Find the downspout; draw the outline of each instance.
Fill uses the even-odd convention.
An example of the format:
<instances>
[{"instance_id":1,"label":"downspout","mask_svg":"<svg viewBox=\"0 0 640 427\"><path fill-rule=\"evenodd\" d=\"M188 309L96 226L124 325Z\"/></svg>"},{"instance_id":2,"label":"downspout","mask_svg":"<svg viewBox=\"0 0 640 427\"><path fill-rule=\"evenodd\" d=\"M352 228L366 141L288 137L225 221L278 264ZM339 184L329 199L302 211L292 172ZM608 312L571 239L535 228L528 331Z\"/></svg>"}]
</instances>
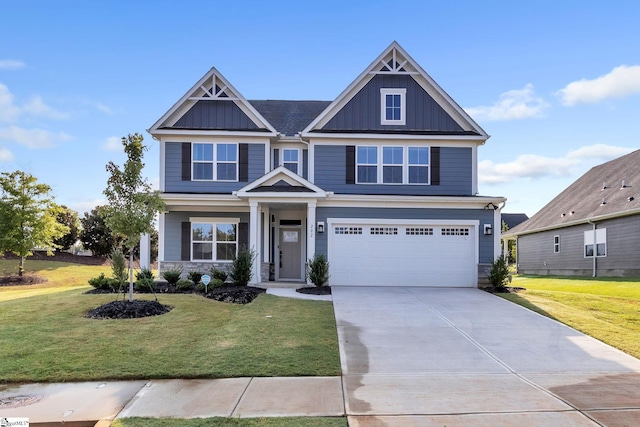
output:
<instances>
[{"instance_id":1,"label":"downspout","mask_svg":"<svg viewBox=\"0 0 640 427\"><path fill-rule=\"evenodd\" d=\"M588 223L593 225L593 266L592 277L597 277L597 252L596 231L596 223L591 221L592 220L587 220Z\"/></svg>"}]
</instances>

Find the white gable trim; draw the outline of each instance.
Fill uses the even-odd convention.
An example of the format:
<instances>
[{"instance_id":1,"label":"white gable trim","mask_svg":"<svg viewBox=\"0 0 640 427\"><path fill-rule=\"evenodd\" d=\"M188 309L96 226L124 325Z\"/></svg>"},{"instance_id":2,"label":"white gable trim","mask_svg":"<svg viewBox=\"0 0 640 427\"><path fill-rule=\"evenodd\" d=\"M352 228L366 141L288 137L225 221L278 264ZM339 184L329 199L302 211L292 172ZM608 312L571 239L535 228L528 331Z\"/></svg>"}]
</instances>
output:
<instances>
[{"instance_id":1,"label":"white gable trim","mask_svg":"<svg viewBox=\"0 0 640 427\"><path fill-rule=\"evenodd\" d=\"M476 132L485 140L490 137L413 59L395 40L388 48L384 51L315 119L301 132L303 136L308 136L312 130L321 128L343 108L376 74L410 74L416 81L463 129ZM398 65L391 68L386 66L387 70L377 70L380 66L386 64L385 58L389 57L393 58L393 64L400 60Z\"/></svg>"},{"instance_id":2,"label":"white gable trim","mask_svg":"<svg viewBox=\"0 0 640 427\"><path fill-rule=\"evenodd\" d=\"M278 132L273 127L231 84L214 66L209 71L170 108L148 131L153 135L157 134L161 127L171 126L199 100L205 99L218 100L222 100L233 102L260 128L266 128L275 135ZM220 83L221 90L217 94L215 89L216 82ZM219 96L223 91L229 96L225 97Z\"/></svg>"},{"instance_id":3,"label":"white gable trim","mask_svg":"<svg viewBox=\"0 0 640 427\"><path fill-rule=\"evenodd\" d=\"M292 186L303 187L307 188L313 192L282 194L284 193L276 193L280 197L301 197L305 198L316 197L326 197L328 193L324 190L298 175L289 170L283 166L280 166L247 185L233 194L239 197L259 197L272 193L252 193L251 190L263 186L270 186L282 180Z\"/></svg>"}]
</instances>

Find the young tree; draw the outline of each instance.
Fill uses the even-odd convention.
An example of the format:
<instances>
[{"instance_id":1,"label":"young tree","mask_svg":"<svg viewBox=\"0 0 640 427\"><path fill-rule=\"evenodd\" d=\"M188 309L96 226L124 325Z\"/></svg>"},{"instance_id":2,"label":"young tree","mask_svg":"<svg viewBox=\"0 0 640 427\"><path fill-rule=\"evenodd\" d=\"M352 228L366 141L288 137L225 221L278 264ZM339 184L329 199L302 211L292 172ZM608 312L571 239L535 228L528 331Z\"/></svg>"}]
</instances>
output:
<instances>
[{"instance_id":1,"label":"young tree","mask_svg":"<svg viewBox=\"0 0 640 427\"><path fill-rule=\"evenodd\" d=\"M61 237L53 240L60 250L69 250L77 241L80 234L80 223L77 212L74 211L63 205L61 205L58 213L56 219L59 223L67 227L69 230L66 234Z\"/></svg>"},{"instance_id":2,"label":"young tree","mask_svg":"<svg viewBox=\"0 0 640 427\"><path fill-rule=\"evenodd\" d=\"M164 209L164 203L157 191L152 191L151 186L142 175L144 164L142 160L146 148L143 144L143 137L137 133L121 139L127 159L122 169L112 161L107 164L106 169L111 175L104 193L109 203L105 208L106 213L105 222L110 229L125 236L125 243L129 251L129 301L133 301L133 251L139 242L142 233L151 233L153 229L153 222L157 214Z\"/></svg>"},{"instance_id":3,"label":"young tree","mask_svg":"<svg viewBox=\"0 0 640 427\"><path fill-rule=\"evenodd\" d=\"M0 250L12 252L20 258L18 274L23 276L25 257L32 255L33 248L40 247L46 248L48 256L52 254L52 250L58 246L53 241L69 232L69 228L59 223L55 218L61 209L54 203L54 198L50 193L51 189L48 185L37 182L36 177L22 171L4 172L0 173Z\"/></svg>"}]
</instances>

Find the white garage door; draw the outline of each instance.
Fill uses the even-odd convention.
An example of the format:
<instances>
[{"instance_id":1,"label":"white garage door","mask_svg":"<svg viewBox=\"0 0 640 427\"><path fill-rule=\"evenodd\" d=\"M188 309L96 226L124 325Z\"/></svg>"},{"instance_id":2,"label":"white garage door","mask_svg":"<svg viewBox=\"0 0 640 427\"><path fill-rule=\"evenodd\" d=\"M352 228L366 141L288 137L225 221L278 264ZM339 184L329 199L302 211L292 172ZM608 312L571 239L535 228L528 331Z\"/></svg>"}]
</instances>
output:
<instances>
[{"instance_id":1,"label":"white garage door","mask_svg":"<svg viewBox=\"0 0 640 427\"><path fill-rule=\"evenodd\" d=\"M328 257L330 264L330 285L335 286L422 286L477 287L476 227L472 225L448 224L399 224L391 221L371 223L367 224L331 221L328 239Z\"/></svg>"}]
</instances>

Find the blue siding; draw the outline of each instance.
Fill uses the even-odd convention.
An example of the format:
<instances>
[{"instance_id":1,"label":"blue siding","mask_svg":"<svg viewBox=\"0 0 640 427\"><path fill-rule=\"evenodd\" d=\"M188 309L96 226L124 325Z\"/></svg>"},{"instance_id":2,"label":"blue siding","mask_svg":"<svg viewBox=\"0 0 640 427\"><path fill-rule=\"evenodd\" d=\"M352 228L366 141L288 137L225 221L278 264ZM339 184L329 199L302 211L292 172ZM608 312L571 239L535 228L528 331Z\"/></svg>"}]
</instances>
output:
<instances>
[{"instance_id":1,"label":"blue siding","mask_svg":"<svg viewBox=\"0 0 640 427\"><path fill-rule=\"evenodd\" d=\"M482 228L483 224L493 224L494 212L481 209L441 209L381 208L359 208L355 207L341 208L337 207L327 208L319 207L316 211L316 221L324 221L326 225L327 218L353 218L431 220L479 220L480 224L478 229L479 241L479 263L491 263L494 257L493 236L483 234ZM327 255L327 241L328 229L323 234L316 234L316 251ZM499 226L494 225L494 229L500 229Z\"/></svg>"},{"instance_id":2,"label":"blue siding","mask_svg":"<svg viewBox=\"0 0 640 427\"><path fill-rule=\"evenodd\" d=\"M182 222L188 222L190 217L225 218L239 218L241 222L249 222L249 212L244 212L232 213L226 212L222 213L208 212L170 212L165 215L165 238L164 261L181 261L181 226Z\"/></svg>"},{"instance_id":3,"label":"blue siding","mask_svg":"<svg viewBox=\"0 0 640 427\"><path fill-rule=\"evenodd\" d=\"M346 150L344 146L315 145L315 184L327 191L332 191L338 194L387 194L410 195L439 195L472 196L472 148L442 147L440 151L440 185L406 185L346 184Z\"/></svg>"},{"instance_id":4,"label":"blue siding","mask_svg":"<svg viewBox=\"0 0 640 427\"><path fill-rule=\"evenodd\" d=\"M356 130L368 131L375 130L432 131L441 131L447 133L464 131L444 110L411 76L403 75L377 75L368 83L321 129L334 131L343 130L351 131ZM405 125L381 125L381 107L380 88L406 88L406 116Z\"/></svg>"},{"instance_id":5,"label":"blue siding","mask_svg":"<svg viewBox=\"0 0 640 427\"><path fill-rule=\"evenodd\" d=\"M175 123L171 128L178 129L206 129L229 130L258 130L256 124L232 101L200 100Z\"/></svg>"},{"instance_id":6,"label":"blue siding","mask_svg":"<svg viewBox=\"0 0 640 427\"><path fill-rule=\"evenodd\" d=\"M165 191L172 193L230 193L239 189L247 185L247 182L212 182L182 181L181 167L182 154L181 147L181 143L173 142L166 142L165 147ZM260 177L265 174L265 144L248 144L248 151L249 171L248 178L250 182Z\"/></svg>"}]
</instances>

